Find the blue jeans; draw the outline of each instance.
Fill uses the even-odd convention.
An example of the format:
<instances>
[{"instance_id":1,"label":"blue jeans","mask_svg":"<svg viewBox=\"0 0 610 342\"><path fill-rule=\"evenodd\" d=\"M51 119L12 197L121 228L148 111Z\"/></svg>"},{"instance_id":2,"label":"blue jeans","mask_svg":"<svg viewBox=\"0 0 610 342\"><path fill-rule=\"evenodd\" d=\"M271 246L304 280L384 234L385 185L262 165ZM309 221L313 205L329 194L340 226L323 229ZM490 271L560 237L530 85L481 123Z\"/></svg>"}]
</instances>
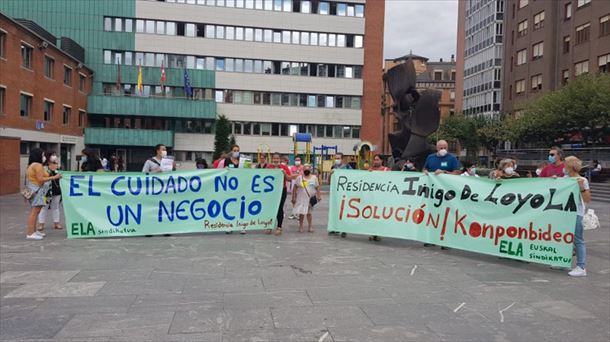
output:
<instances>
[{"instance_id":1,"label":"blue jeans","mask_svg":"<svg viewBox=\"0 0 610 342\"><path fill-rule=\"evenodd\" d=\"M575 236L574 245L576 252L576 265L584 269L586 260L586 252L584 236L583 231L583 223L582 225L583 216L577 216L575 231Z\"/></svg>"}]
</instances>

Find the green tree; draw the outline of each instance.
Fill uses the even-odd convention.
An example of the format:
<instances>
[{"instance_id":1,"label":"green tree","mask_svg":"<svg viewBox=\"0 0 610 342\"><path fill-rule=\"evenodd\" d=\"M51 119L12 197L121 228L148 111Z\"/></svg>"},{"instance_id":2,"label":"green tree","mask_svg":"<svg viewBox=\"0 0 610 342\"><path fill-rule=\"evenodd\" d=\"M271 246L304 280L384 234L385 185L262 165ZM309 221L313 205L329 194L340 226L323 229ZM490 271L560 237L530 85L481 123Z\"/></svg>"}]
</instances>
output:
<instances>
[{"instance_id":1,"label":"green tree","mask_svg":"<svg viewBox=\"0 0 610 342\"><path fill-rule=\"evenodd\" d=\"M544 95L529 103L523 113L513 120L508 120L507 124L517 140L538 143L552 144L558 139L575 132L582 134L584 141L590 141L594 143L602 138L608 133L610 118L610 74L601 73L596 75L582 75L571 81L565 86L556 91Z\"/></svg>"},{"instance_id":2,"label":"green tree","mask_svg":"<svg viewBox=\"0 0 610 342\"><path fill-rule=\"evenodd\" d=\"M231 134L231 124L227 117L221 114L218 117L215 123L215 134L213 160L218 158L225 152L229 150L230 144L229 137Z\"/></svg>"},{"instance_id":3,"label":"green tree","mask_svg":"<svg viewBox=\"0 0 610 342\"><path fill-rule=\"evenodd\" d=\"M454 142L458 142L462 147L466 149L468 158L475 159L481 144L480 139L477 133L477 126L478 122L472 119L467 118L461 114L455 114L457 115L450 116L444 119L436 135L441 139Z\"/></svg>"},{"instance_id":4,"label":"green tree","mask_svg":"<svg viewBox=\"0 0 610 342\"><path fill-rule=\"evenodd\" d=\"M232 133L230 136L229 142L229 146L237 145L236 144L236 140L234 135Z\"/></svg>"}]
</instances>

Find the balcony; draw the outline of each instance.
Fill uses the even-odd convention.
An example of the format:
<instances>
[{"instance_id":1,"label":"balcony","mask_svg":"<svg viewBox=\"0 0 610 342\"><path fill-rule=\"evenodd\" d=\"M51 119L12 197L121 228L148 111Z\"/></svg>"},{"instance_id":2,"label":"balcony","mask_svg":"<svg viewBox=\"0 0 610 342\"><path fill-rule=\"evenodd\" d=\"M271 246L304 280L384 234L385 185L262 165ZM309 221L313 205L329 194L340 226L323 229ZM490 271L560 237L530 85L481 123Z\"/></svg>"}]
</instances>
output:
<instances>
[{"instance_id":1,"label":"balcony","mask_svg":"<svg viewBox=\"0 0 610 342\"><path fill-rule=\"evenodd\" d=\"M85 128L85 144L90 145L108 145L131 146L141 146L150 147L159 144L163 144L168 147L172 147L174 142L174 133L170 131L135 129L109 128Z\"/></svg>"},{"instance_id":2,"label":"balcony","mask_svg":"<svg viewBox=\"0 0 610 342\"><path fill-rule=\"evenodd\" d=\"M149 97L125 96L113 96L93 95L88 97L88 109L89 115L101 114L118 115L125 115L178 118L203 119L216 119L216 103L212 101L191 100L183 98Z\"/></svg>"}]
</instances>

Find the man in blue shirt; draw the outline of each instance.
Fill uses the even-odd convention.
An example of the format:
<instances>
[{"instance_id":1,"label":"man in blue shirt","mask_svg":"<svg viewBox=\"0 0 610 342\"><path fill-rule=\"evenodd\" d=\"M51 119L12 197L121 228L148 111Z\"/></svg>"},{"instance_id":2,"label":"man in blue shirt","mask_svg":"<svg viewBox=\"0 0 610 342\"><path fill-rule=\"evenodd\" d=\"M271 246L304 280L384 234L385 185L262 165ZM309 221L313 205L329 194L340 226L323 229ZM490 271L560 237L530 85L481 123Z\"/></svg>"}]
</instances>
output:
<instances>
[{"instance_id":1,"label":"man in blue shirt","mask_svg":"<svg viewBox=\"0 0 610 342\"><path fill-rule=\"evenodd\" d=\"M459 162L456 157L448 152L448 143L444 140L439 140L436 145L437 152L429 155L426 159L423 169L426 175L430 172L434 172L435 175L444 174L460 175L460 167Z\"/></svg>"}]
</instances>

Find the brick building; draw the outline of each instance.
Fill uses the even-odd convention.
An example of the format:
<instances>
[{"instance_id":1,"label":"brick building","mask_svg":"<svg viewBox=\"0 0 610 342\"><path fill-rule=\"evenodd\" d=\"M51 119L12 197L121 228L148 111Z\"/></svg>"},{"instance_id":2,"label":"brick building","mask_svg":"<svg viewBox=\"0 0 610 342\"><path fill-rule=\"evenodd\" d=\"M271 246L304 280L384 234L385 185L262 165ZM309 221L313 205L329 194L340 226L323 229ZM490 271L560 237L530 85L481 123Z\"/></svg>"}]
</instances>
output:
<instances>
[{"instance_id":1,"label":"brick building","mask_svg":"<svg viewBox=\"0 0 610 342\"><path fill-rule=\"evenodd\" d=\"M0 149L9 148L14 150L14 139L3 139L7 137L20 138L18 151L21 157L16 160L4 160L2 164L19 165L19 174L23 175L30 149L36 147L56 151L61 158L61 168L65 170L76 170L75 156L79 154L84 145L83 130L86 125L87 96L90 90L93 72L82 63L74 54L84 54L81 48L70 40L63 37L59 40L34 22L14 19L0 13L0 135L2 143ZM2 193L18 192L20 181L2 179Z\"/></svg>"}]
</instances>

